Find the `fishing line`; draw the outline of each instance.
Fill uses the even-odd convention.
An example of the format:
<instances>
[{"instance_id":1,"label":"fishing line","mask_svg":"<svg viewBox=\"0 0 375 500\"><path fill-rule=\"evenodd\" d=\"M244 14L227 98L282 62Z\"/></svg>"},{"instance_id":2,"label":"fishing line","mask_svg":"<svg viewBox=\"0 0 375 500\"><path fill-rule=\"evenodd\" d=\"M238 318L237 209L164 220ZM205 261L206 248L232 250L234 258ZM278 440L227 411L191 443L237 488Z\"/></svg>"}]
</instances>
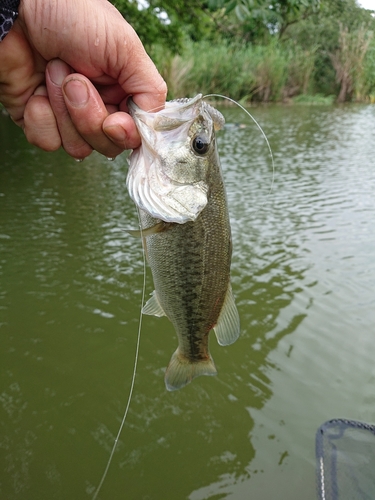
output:
<instances>
[{"instance_id":1,"label":"fishing line","mask_svg":"<svg viewBox=\"0 0 375 500\"><path fill-rule=\"evenodd\" d=\"M132 376L128 398L120 426L105 469L99 484L93 495L92 500L96 500L108 473L115 452L127 417L134 389L139 355L142 321L142 311L145 299L146 277L146 264L145 251L142 244L143 252L143 283L139 324L135 352L135 357ZM271 159L272 167L272 180L269 195L273 188L275 173L274 159L271 147L267 137L261 126L248 110L235 100L226 96L218 94L208 94L203 97L203 99L210 97L217 97L226 99L240 107L252 120L260 131L267 145ZM141 237L143 243L142 228L140 220L140 214L137 206ZM156 107L148 112L154 112L163 107Z\"/></svg>"},{"instance_id":2,"label":"fishing line","mask_svg":"<svg viewBox=\"0 0 375 500\"><path fill-rule=\"evenodd\" d=\"M139 320L139 325L138 329L133 370L128 399L121 423L104 472L100 482L93 496L92 500L96 500L107 475L110 466L124 425L127 417L133 393L135 382L136 372L138 363L142 322L142 310L144 305L146 282L146 263L145 252L143 246L142 227L140 221L140 216L138 206L137 208L141 237L143 253L143 282L140 313Z\"/></svg>"},{"instance_id":3,"label":"fishing line","mask_svg":"<svg viewBox=\"0 0 375 500\"><path fill-rule=\"evenodd\" d=\"M220 94L216 94L212 93L214 94L209 94L205 95L202 99L210 97L217 97L225 99L235 104L247 114L255 124L261 133L267 145L269 153L271 158L272 172L272 179L270 188L267 196L269 196L273 189L274 184L275 172L275 166L273 153L268 139L264 131L258 122L247 109L238 102L231 98Z\"/></svg>"},{"instance_id":4,"label":"fishing line","mask_svg":"<svg viewBox=\"0 0 375 500\"><path fill-rule=\"evenodd\" d=\"M238 102L231 98L220 94L213 93L209 94L203 96L202 99L213 97L217 97L225 99L235 104L236 105L249 116L261 133L265 141L270 155L272 168L272 176L271 185L268 192L267 196L269 196L273 190L275 175L275 165L274 158L271 146L267 137L263 129L259 123L252 115L247 109ZM162 105L149 110L148 112L156 112L162 109Z\"/></svg>"}]
</instances>

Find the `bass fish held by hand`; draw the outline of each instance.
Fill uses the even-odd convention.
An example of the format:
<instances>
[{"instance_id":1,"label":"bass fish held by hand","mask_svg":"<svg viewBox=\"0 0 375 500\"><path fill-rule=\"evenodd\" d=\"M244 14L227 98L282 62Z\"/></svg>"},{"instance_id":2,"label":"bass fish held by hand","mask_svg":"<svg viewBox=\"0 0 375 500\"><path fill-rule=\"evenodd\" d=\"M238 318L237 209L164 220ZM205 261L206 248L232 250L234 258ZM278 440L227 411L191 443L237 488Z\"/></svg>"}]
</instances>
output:
<instances>
[{"instance_id":1,"label":"bass fish held by hand","mask_svg":"<svg viewBox=\"0 0 375 500\"><path fill-rule=\"evenodd\" d=\"M128 106L142 139L142 145L130 155L127 183L130 196L139 208L144 247L154 280L155 290L143 309L143 313L158 316L167 316L175 328L178 339L178 347L171 359L165 375L166 388L171 391L182 387L199 375L216 375L216 369L208 348L209 330L214 329L219 345L228 345L236 341L240 333L239 317L235 304L230 283L230 266L232 249L230 228L226 197L214 133L224 125L224 118L217 110L203 101L201 94L192 99L183 99L167 102L165 108L157 112L144 112L130 100Z\"/></svg>"}]
</instances>

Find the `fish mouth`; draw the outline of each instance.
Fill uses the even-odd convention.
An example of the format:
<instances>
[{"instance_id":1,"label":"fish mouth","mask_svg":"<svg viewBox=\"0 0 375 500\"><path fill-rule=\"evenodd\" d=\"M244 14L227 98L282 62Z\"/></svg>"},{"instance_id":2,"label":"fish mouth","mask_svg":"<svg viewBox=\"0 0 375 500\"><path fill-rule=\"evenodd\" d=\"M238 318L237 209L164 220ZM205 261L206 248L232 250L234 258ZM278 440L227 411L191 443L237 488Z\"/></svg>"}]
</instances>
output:
<instances>
[{"instance_id":1,"label":"fish mouth","mask_svg":"<svg viewBox=\"0 0 375 500\"><path fill-rule=\"evenodd\" d=\"M129 112L134 120L142 140L141 146L133 151L129 158L129 170L127 178L127 185L130 196L139 208L145 211L155 218L167 222L175 222L181 224L191 221L195 221L208 202L209 189L203 170L189 170L190 158L190 146L189 131L194 122L202 119L214 135L215 121L210 110L217 112L202 100L202 94L198 94L193 98L185 98L166 102L165 108L154 112L148 112L139 108L131 97L128 101ZM186 169L174 169L186 163ZM214 140L214 136L209 133L210 139Z\"/></svg>"},{"instance_id":2,"label":"fish mouth","mask_svg":"<svg viewBox=\"0 0 375 500\"><path fill-rule=\"evenodd\" d=\"M175 114L178 107L178 112L184 112L190 108L202 102L203 95L201 93L192 98L184 98L167 101L164 108L156 109L152 109L148 111L142 110L134 101L132 97L129 97L127 104L128 109L131 116L136 119L137 115L146 114L149 116L161 113L166 116L170 114L176 115ZM185 122L186 118L182 121Z\"/></svg>"},{"instance_id":3,"label":"fish mouth","mask_svg":"<svg viewBox=\"0 0 375 500\"><path fill-rule=\"evenodd\" d=\"M197 116L202 102L202 94L199 94L193 98L185 98L167 101L164 108L154 111L144 111L135 103L132 97L128 99L127 104L129 112L135 123L142 140L142 143L146 143L148 148L156 155L157 154L156 143L156 132L170 132L179 129L185 125L187 129Z\"/></svg>"}]
</instances>

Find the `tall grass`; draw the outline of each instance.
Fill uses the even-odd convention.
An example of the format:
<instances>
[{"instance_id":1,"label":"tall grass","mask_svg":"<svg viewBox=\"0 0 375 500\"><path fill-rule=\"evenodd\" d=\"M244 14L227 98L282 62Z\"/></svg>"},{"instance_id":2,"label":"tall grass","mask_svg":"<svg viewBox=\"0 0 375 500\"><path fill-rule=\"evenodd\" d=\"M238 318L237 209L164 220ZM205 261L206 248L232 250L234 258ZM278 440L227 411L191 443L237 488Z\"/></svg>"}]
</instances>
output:
<instances>
[{"instance_id":1,"label":"tall grass","mask_svg":"<svg viewBox=\"0 0 375 500\"><path fill-rule=\"evenodd\" d=\"M363 63L363 67L359 78L355 77L355 94L356 100L366 100L375 103L375 37L372 37L367 51Z\"/></svg>"},{"instance_id":2,"label":"tall grass","mask_svg":"<svg viewBox=\"0 0 375 500\"><path fill-rule=\"evenodd\" d=\"M188 42L182 55L171 55L155 48L152 56L156 62L158 68L168 85L170 98L192 95L201 92L205 94L212 93L221 93L240 101L258 101L265 102L285 100L300 93L306 93L309 89L314 67L315 50L304 51L295 45L280 45L275 41L265 46L242 46L224 43L218 44L211 44L206 41L196 43Z\"/></svg>"},{"instance_id":3,"label":"tall grass","mask_svg":"<svg viewBox=\"0 0 375 500\"><path fill-rule=\"evenodd\" d=\"M365 68L365 58L374 34L364 25L350 32L347 27L340 25L339 40L339 46L335 52L330 54L333 66L336 72L336 80L340 85L340 90L337 98L338 102L343 102L353 95L358 100L363 99L363 94L367 91L366 87Z\"/></svg>"},{"instance_id":4,"label":"tall grass","mask_svg":"<svg viewBox=\"0 0 375 500\"><path fill-rule=\"evenodd\" d=\"M211 43L207 41L195 42L187 42L181 55L167 54L165 50L154 46L152 56L168 85L170 99L195 95L200 92L204 94L215 93L225 94L241 102L266 102L289 101L299 96L301 102L310 102L310 99L302 99L305 95L310 96L317 92L322 99L321 90L316 86L317 58L320 49L317 45L306 49L293 42L279 44L276 39L267 45L242 45L226 43ZM356 58L351 59L354 70L351 69L353 94L354 100L375 100L375 40L367 32L365 37L363 33L357 45L363 47L359 42L366 41L366 49L362 52L358 49ZM332 102L332 95L338 94L337 71L332 71L332 80L326 90L326 95L331 97L324 102ZM343 52L337 55L344 64L346 60Z\"/></svg>"},{"instance_id":5,"label":"tall grass","mask_svg":"<svg viewBox=\"0 0 375 500\"><path fill-rule=\"evenodd\" d=\"M218 92L229 95L235 99L241 99L251 97L256 87L254 72L254 59L248 49L224 44L213 45L206 41L196 43L187 43L183 54L175 56L157 53L153 55L158 68L168 85L170 98L175 98L187 95L191 95L201 92L205 94Z\"/></svg>"}]
</instances>

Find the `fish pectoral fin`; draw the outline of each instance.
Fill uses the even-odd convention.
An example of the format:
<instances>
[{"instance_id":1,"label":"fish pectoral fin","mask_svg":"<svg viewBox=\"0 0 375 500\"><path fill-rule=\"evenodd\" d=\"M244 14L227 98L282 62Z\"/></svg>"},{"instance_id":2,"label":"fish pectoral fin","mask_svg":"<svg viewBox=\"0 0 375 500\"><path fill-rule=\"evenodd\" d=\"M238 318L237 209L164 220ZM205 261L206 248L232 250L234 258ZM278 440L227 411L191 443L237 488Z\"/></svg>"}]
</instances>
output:
<instances>
[{"instance_id":1,"label":"fish pectoral fin","mask_svg":"<svg viewBox=\"0 0 375 500\"><path fill-rule=\"evenodd\" d=\"M167 316L166 315L157 297L155 289L151 295L151 297L146 303L142 309L142 313L146 315L153 315L158 317L165 316Z\"/></svg>"},{"instance_id":2,"label":"fish pectoral fin","mask_svg":"<svg viewBox=\"0 0 375 500\"><path fill-rule=\"evenodd\" d=\"M193 362L181 353L180 349L178 347L172 356L172 357L165 373L165 384L168 391L172 391L180 389L189 383L195 378L202 375L217 375L217 370L210 354L206 360L201 360Z\"/></svg>"},{"instance_id":3,"label":"fish pectoral fin","mask_svg":"<svg viewBox=\"0 0 375 500\"><path fill-rule=\"evenodd\" d=\"M158 222L160 223L155 224L155 225L144 229L138 230L127 230L128 234L135 237L145 237L162 232L166 231L172 227L176 223L170 223L162 221Z\"/></svg>"},{"instance_id":4,"label":"fish pectoral fin","mask_svg":"<svg viewBox=\"0 0 375 500\"><path fill-rule=\"evenodd\" d=\"M126 230L126 232L130 235L134 237L138 237L138 238L142 237L142 233L141 230Z\"/></svg>"},{"instance_id":5,"label":"fish pectoral fin","mask_svg":"<svg viewBox=\"0 0 375 500\"><path fill-rule=\"evenodd\" d=\"M218 321L214 328L218 343L223 346L232 344L237 340L240 334L240 321L238 312L235 303L231 286L229 285L223 305Z\"/></svg>"}]
</instances>

